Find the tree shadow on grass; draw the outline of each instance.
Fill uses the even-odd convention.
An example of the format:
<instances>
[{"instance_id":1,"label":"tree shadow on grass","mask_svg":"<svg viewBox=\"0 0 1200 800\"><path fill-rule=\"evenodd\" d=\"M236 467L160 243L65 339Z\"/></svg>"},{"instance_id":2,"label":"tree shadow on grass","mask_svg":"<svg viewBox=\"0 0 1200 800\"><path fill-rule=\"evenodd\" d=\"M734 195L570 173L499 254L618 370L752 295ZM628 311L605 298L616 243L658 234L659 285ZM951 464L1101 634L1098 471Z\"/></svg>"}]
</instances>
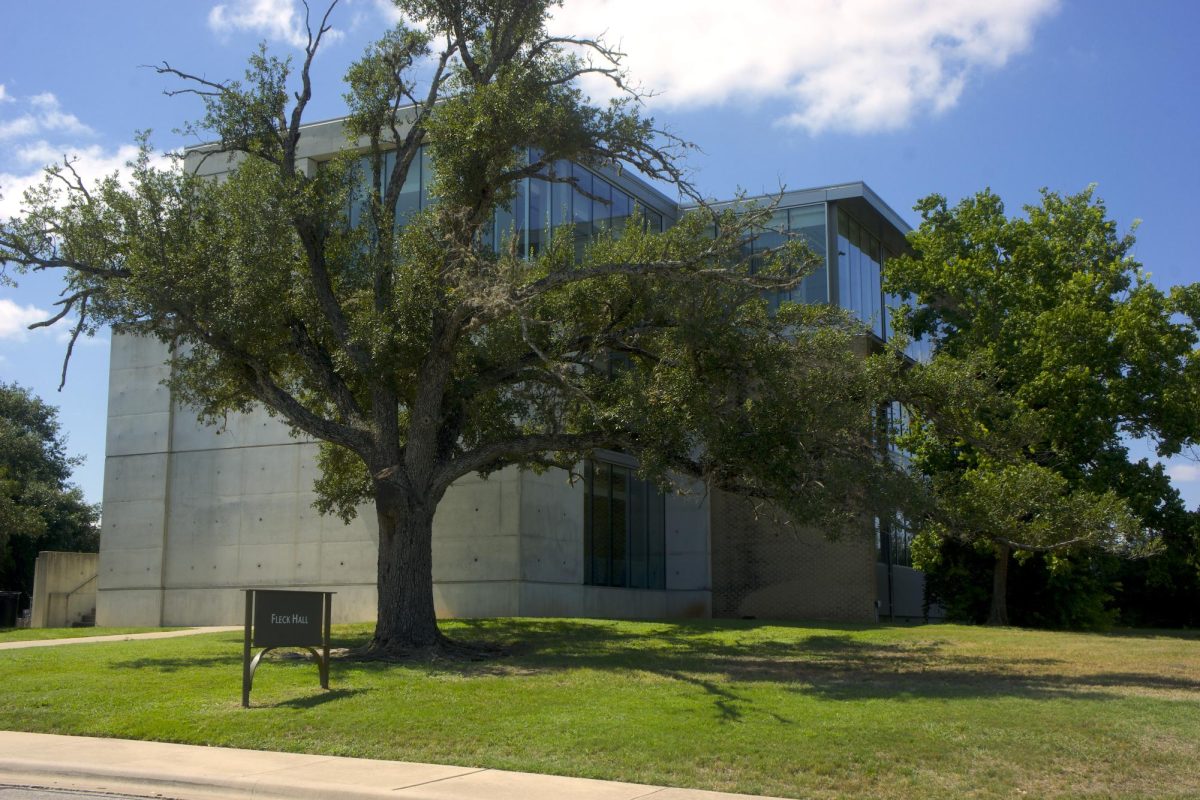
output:
<instances>
[{"instance_id":1,"label":"tree shadow on grass","mask_svg":"<svg viewBox=\"0 0 1200 800\"><path fill-rule=\"evenodd\" d=\"M865 641L850 634L864 626L822 626L826 632L786 641L771 639L764 623L744 622L716 627L706 622L666 622L655 624L649 634L604 623L525 619L457 622L452 636L502 641L511 656L499 662L429 664L430 669L468 676L537 674L581 668L609 671L643 671L697 685L713 696L718 714L724 720L738 719L736 684L764 682L782 684L790 691L836 700L1015 697L1035 699L1110 699L1135 693L1168 693L1200 696L1200 678L1137 672L1087 670L1053 657L1018 658L957 653L940 640L892 642Z\"/></svg>"},{"instance_id":2,"label":"tree shadow on grass","mask_svg":"<svg viewBox=\"0 0 1200 800\"><path fill-rule=\"evenodd\" d=\"M187 669L204 669L214 667L240 666L241 660L241 652L229 655L208 655L185 657L147 657L123 661L112 662L110 666L120 669L143 670L156 670L162 672L175 672Z\"/></svg>"}]
</instances>

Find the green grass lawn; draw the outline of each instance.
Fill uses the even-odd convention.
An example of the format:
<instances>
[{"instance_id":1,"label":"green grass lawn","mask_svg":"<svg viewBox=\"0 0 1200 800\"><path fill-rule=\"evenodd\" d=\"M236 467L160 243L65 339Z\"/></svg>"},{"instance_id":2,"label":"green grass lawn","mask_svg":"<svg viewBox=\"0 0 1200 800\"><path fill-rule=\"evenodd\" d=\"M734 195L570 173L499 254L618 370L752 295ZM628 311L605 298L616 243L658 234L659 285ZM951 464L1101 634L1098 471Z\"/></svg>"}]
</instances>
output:
<instances>
[{"instance_id":1,"label":"green grass lawn","mask_svg":"<svg viewBox=\"0 0 1200 800\"><path fill-rule=\"evenodd\" d=\"M0 643L9 642L88 637L177 630L177 628L117 627L84 627L80 628L0 628Z\"/></svg>"},{"instance_id":2,"label":"green grass lawn","mask_svg":"<svg viewBox=\"0 0 1200 800\"><path fill-rule=\"evenodd\" d=\"M240 708L241 634L233 633L75 647L6 651L0 657L0 728L469 765L794 797L1200 797L1200 637L1186 633L1075 634L949 626L885 627L771 625L757 622L642 623L527 619L445 623L456 638L504 642L509 656L478 663L437 661L404 665L334 662L329 693L320 690L312 663L267 659L259 669L250 710ZM368 625L335 628L338 646L359 644L370 633Z\"/></svg>"}]
</instances>

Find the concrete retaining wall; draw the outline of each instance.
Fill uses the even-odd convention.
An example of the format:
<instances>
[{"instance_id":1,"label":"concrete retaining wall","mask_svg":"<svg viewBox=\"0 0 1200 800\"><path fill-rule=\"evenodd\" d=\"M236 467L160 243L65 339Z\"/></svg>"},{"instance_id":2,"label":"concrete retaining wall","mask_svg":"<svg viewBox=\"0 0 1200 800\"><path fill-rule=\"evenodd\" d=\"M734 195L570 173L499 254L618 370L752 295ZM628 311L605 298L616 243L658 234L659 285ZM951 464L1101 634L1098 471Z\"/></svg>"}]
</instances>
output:
<instances>
[{"instance_id":1,"label":"concrete retaining wall","mask_svg":"<svg viewBox=\"0 0 1200 800\"><path fill-rule=\"evenodd\" d=\"M34 584L31 607L30 628L50 628L67 627L93 618L96 613L98 553L86 553L46 551L39 553L35 563Z\"/></svg>"}]
</instances>

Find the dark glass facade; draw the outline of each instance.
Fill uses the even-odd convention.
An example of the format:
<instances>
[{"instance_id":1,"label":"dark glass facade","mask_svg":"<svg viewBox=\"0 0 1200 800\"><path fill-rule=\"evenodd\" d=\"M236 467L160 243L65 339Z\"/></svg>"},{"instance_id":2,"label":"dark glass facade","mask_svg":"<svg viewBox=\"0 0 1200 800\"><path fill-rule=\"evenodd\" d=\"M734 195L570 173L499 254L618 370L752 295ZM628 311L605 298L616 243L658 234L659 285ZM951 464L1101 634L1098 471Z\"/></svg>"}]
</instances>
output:
<instances>
[{"instance_id":1,"label":"dark glass facade","mask_svg":"<svg viewBox=\"0 0 1200 800\"><path fill-rule=\"evenodd\" d=\"M584 583L591 585L652 589L665 589L665 498L654 485L640 479L632 468L601 461L590 461L585 464Z\"/></svg>"}]
</instances>

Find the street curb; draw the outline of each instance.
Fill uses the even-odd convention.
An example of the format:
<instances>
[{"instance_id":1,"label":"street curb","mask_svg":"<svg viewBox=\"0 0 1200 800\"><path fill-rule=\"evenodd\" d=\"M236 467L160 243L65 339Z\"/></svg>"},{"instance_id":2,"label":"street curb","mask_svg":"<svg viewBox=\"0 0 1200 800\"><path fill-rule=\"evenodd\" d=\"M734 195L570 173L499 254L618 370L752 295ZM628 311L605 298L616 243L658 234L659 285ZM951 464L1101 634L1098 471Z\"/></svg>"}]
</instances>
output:
<instances>
[{"instance_id":1,"label":"street curb","mask_svg":"<svg viewBox=\"0 0 1200 800\"><path fill-rule=\"evenodd\" d=\"M474 800L483 796L492 800L695 800L772 800L762 797L567 776L509 771L488 768L191 745L162 742L0 731L0 784L111 792L185 800L332 800Z\"/></svg>"},{"instance_id":2,"label":"street curb","mask_svg":"<svg viewBox=\"0 0 1200 800\"><path fill-rule=\"evenodd\" d=\"M376 800L380 798L396 798L396 789L382 789L341 785L301 783L266 777L249 778L214 775L181 776L165 774L163 770L90 766L85 768L62 764L31 763L27 760L0 758L0 782L53 788L94 789L101 783L103 792L142 794L149 791L176 800L220 800L249 797L270 800L324 800L331 797L340 800ZM429 795L411 794L413 787L405 787L409 791L404 800L432 800ZM658 791L657 787L647 787L649 793ZM476 769L463 772L480 772L488 770Z\"/></svg>"}]
</instances>

